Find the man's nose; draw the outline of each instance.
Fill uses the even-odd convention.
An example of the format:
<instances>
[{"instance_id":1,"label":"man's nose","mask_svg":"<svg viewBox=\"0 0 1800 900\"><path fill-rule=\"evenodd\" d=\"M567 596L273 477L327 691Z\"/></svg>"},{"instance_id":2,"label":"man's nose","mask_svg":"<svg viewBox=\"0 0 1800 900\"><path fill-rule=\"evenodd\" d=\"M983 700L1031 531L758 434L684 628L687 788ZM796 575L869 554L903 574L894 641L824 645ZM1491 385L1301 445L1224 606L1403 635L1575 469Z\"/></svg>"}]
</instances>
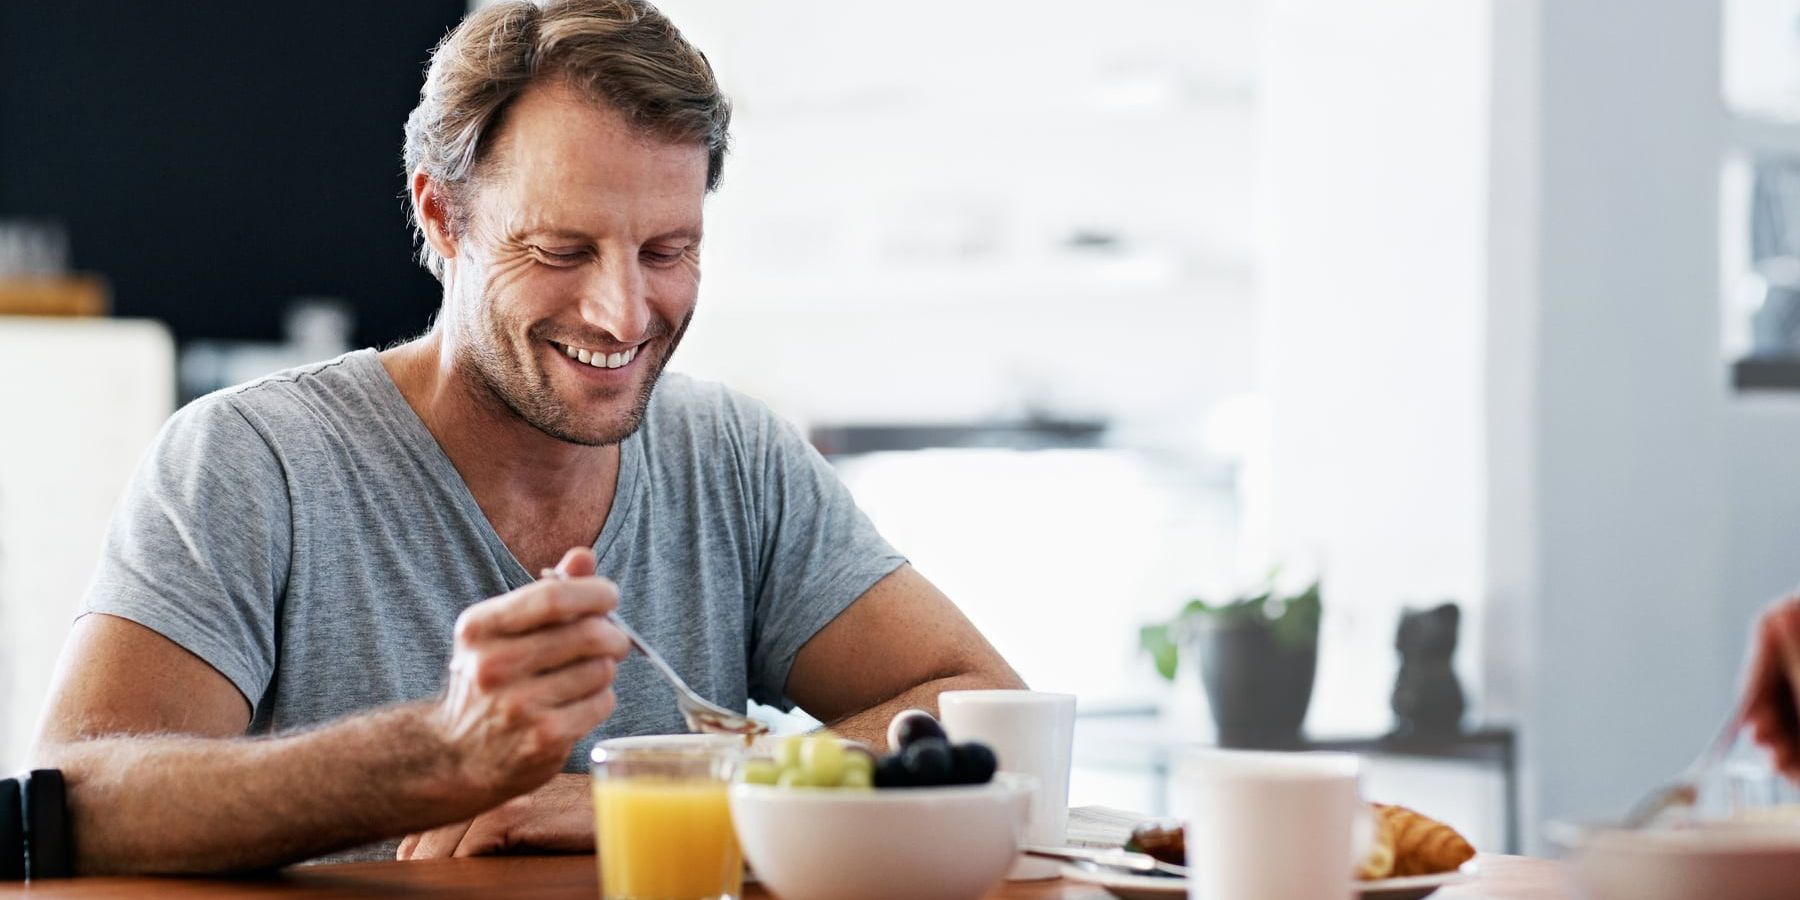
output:
<instances>
[{"instance_id":1,"label":"man's nose","mask_svg":"<svg viewBox=\"0 0 1800 900\"><path fill-rule=\"evenodd\" d=\"M604 330L620 342L634 345L646 338L651 319L647 293L647 282L641 265L635 257L622 260L609 256L600 266L592 267L594 273L586 282L580 302L582 316L589 323Z\"/></svg>"}]
</instances>

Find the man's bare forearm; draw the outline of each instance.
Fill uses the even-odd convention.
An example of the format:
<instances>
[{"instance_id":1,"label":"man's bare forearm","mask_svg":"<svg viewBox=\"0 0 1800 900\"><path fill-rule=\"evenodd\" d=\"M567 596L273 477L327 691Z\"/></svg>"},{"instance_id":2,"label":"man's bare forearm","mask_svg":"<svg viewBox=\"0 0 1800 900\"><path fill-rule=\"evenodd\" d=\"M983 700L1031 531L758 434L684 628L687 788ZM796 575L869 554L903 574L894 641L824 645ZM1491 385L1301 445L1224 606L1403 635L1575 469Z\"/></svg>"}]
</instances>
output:
<instances>
[{"instance_id":1,"label":"man's bare forearm","mask_svg":"<svg viewBox=\"0 0 1800 900\"><path fill-rule=\"evenodd\" d=\"M885 702L830 723L829 727L840 736L863 742L879 751L887 751L886 730L894 715L906 709L917 707L938 715L938 695L945 691L991 689L1024 689L1026 684L1010 671L967 673L941 678L918 685Z\"/></svg>"},{"instance_id":2,"label":"man's bare forearm","mask_svg":"<svg viewBox=\"0 0 1800 900\"><path fill-rule=\"evenodd\" d=\"M174 736L109 736L40 747L37 763L62 769L67 785L79 874L213 872L276 866L467 817L499 800L464 787L453 755L430 727L431 705L421 703L396 706L348 718L308 732L272 738L227 739Z\"/></svg>"}]
</instances>

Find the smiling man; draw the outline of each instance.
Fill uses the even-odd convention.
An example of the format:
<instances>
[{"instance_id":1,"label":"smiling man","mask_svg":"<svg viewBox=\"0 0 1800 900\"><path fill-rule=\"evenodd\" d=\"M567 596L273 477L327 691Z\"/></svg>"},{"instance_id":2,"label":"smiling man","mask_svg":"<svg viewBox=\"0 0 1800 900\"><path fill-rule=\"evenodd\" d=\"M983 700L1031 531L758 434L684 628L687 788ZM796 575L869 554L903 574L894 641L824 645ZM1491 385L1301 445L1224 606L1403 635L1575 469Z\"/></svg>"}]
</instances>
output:
<instances>
[{"instance_id":1,"label":"smiling man","mask_svg":"<svg viewBox=\"0 0 1800 900\"><path fill-rule=\"evenodd\" d=\"M766 407L722 387L663 372L697 307L705 196L720 180L730 112L705 59L651 6L630 0L493 4L473 14L440 44L405 134L410 195L424 262L443 284L443 308L427 335L384 351L365 350L217 393L178 412L144 461L114 522L84 615L75 625L47 711L36 762L64 770L80 872L220 870L271 865L321 856L418 858L520 847L583 851L594 841L584 770L587 749L602 736L682 731L672 694L602 616L613 609L663 652L694 688L725 707L796 702L843 733L877 743L893 711L933 704L942 689L1020 686L1016 675L949 601L881 539L822 459ZM551 566L569 578L537 580Z\"/></svg>"}]
</instances>

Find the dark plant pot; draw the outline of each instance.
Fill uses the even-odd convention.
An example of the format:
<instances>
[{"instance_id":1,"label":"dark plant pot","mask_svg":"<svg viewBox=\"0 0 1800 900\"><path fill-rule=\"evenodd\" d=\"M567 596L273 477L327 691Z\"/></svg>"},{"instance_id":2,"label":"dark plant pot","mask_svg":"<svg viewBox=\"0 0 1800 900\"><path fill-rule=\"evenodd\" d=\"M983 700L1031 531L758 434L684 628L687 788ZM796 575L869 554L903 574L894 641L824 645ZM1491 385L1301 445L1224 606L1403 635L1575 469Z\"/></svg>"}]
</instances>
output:
<instances>
[{"instance_id":1,"label":"dark plant pot","mask_svg":"<svg viewBox=\"0 0 1800 900\"><path fill-rule=\"evenodd\" d=\"M1310 700L1317 662L1317 639L1299 645L1278 643L1266 621L1247 617L1201 617L1192 623L1191 639L1198 654L1201 676L1221 745L1251 746L1297 742Z\"/></svg>"}]
</instances>

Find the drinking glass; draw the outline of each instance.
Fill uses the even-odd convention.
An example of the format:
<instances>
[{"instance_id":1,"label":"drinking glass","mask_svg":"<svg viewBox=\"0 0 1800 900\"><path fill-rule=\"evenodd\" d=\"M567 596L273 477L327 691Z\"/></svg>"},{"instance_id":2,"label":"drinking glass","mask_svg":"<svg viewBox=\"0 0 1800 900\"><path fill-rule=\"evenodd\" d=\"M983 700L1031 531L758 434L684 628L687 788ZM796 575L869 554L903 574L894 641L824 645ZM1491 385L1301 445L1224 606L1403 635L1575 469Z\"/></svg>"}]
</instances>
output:
<instances>
[{"instance_id":1,"label":"drinking glass","mask_svg":"<svg viewBox=\"0 0 1800 900\"><path fill-rule=\"evenodd\" d=\"M742 892L742 861L729 810L728 789L742 754L719 744L601 741L590 754L601 896L606 900L738 900Z\"/></svg>"}]
</instances>

